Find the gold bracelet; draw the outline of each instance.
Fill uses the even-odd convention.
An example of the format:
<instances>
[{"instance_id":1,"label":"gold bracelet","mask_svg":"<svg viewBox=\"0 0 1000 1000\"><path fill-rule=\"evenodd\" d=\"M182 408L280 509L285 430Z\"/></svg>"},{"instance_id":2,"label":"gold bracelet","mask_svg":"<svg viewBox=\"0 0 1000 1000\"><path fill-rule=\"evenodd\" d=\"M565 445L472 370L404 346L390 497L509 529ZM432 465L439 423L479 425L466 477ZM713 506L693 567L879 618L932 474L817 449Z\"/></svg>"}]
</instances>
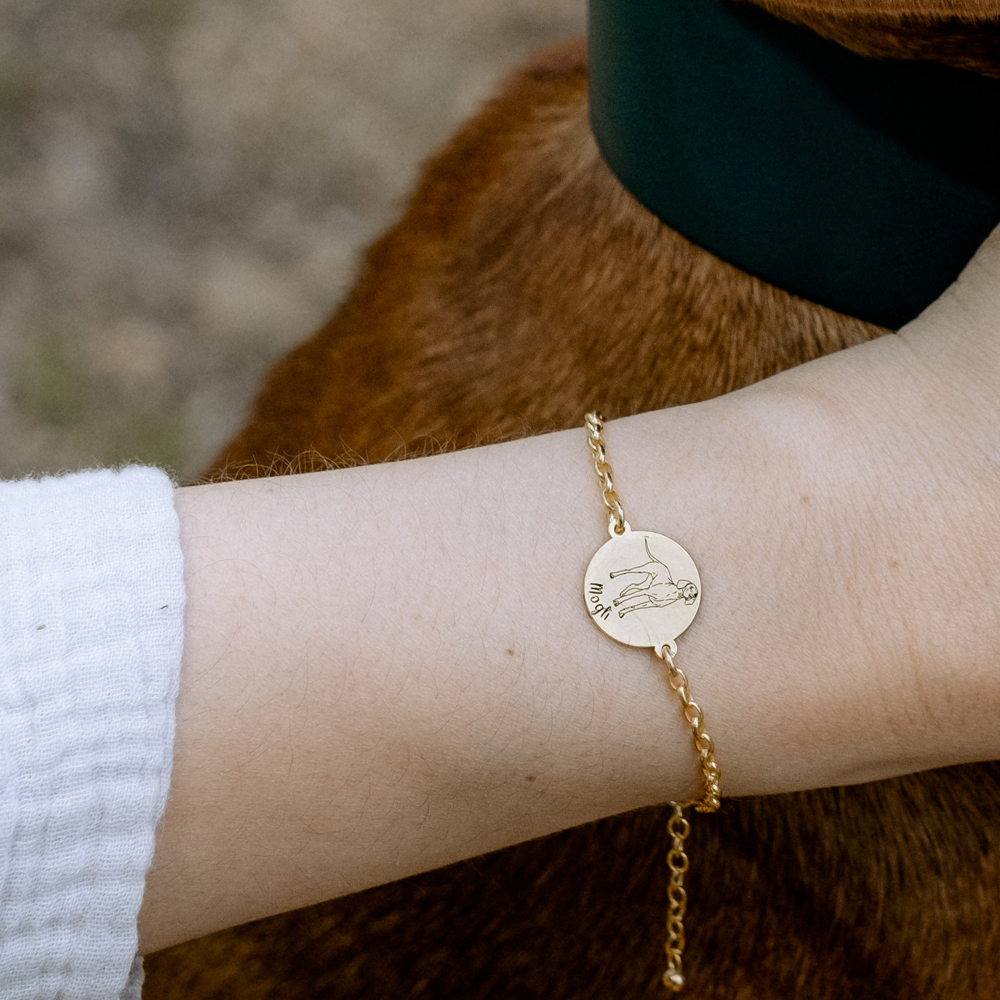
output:
<instances>
[{"instance_id":1,"label":"gold bracelet","mask_svg":"<svg viewBox=\"0 0 1000 1000\"><path fill-rule=\"evenodd\" d=\"M703 710L690 697L687 675L675 665L676 639L691 624L701 603L701 583L697 568L685 549L668 537L652 532L632 531L613 483L602 434L605 418L598 412L587 413L585 420L595 471L601 484L604 504L609 513L609 540L595 553L585 573L584 598L590 617L607 635L624 644L651 649L666 663L668 684L680 699L683 716L692 729L695 749L700 762L703 794L699 799L670 802L673 810L667 825L672 842L667 857L669 873L666 953L667 966L662 983L675 993L683 987L682 956L685 941L683 922L687 899L682 879L690 864L683 845L691 829L682 809L689 806L700 812L713 812L720 807L720 770L715 760L713 741L705 730Z\"/></svg>"}]
</instances>

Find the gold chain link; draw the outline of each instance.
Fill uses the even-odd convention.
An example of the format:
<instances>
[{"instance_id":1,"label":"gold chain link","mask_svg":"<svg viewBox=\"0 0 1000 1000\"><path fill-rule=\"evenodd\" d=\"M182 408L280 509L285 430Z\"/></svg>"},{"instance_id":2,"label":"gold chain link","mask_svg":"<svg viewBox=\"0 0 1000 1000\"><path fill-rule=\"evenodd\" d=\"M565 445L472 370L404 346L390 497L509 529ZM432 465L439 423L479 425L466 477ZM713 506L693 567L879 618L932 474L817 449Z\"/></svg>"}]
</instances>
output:
<instances>
[{"instance_id":1,"label":"gold chain link","mask_svg":"<svg viewBox=\"0 0 1000 1000\"><path fill-rule=\"evenodd\" d=\"M588 432L588 444L594 459L594 468L602 489L603 502L609 512L610 520L613 520L615 533L621 535L625 530L625 519L623 506L613 484L611 465L607 461L604 443L601 436L605 422L603 416L597 411L586 414L585 421Z\"/></svg>"},{"instance_id":2,"label":"gold chain link","mask_svg":"<svg viewBox=\"0 0 1000 1000\"><path fill-rule=\"evenodd\" d=\"M676 643L672 642L656 650L657 655L666 663L668 684L680 699L683 716L691 727L695 749L700 763L703 793L701 798L670 803L673 811L666 826L672 843L667 854L667 866L669 871L666 952L667 968L662 977L663 985L675 993L683 988L685 981L682 969L682 957L685 941L683 919L686 913L687 895L683 885L683 878L689 867L689 859L683 847L691 826L683 813L683 808L691 806L698 812L710 813L720 808L720 769L715 760L714 742L704 728L704 715L699 705L690 697L688 676L675 663ZM619 536L625 531L624 509L613 484L612 469L607 459L602 433L606 420L597 411L586 414L585 422L588 433L588 444L594 459L594 468L602 489L603 501L609 513L609 524Z\"/></svg>"},{"instance_id":3,"label":"gold chain link","mask_svg":"<svg viewBox=\"0 0 1000 1000\"><path fill-rule=\"evenodd\" d=\"M681 702L683 716L692 729L694 746L700 762L703 784L702 798L683 801L680 806L693 806L697 812L709 813L718 810L720 803L720 769L714 758L714 742L704 728L704 715L697 703L690 697L688 689L689 683L685 673L674 664L674 651L665 645L656 651L667 665L667 677L669 685L677 694Z\"/></svg>"},{"instance_id":4,"label":"gold chain link","mask_svg":"<svg viewBox=\"0 0 1000 1000\"><path fill-rule=\"evenodd\" d=\"M685 943L683 920L686 911L687 895L683 885L683 878L689 867L689 859L684 850L684 843L690 831L690 824L683 814L682 803L671 803L673 811L667 823L667 829L672 841L667 854L669 877L667 892L668 899L667 936L664 948L667 958L667 968L662 977L663 984L669 989L676 992L682 989L685 983L682 967L682 954Z\"/></svg>"},{"instance_id":5,"label":"gold chain link","mask_svg":"<svg viewBox=\"0 0 1000 1000\"><path fill-rule=\"evenodd\" d=\"M682 969L682 954L685 943L683 920L686 909L687 895L682 883L689 866L689 859L684 850L684 842L690 831L690 826L683 814L684 807L693 806L696 811L706 813L717 811L720 805L720 769L714 758L714 743L704 728L704 717L701 709L688 693L688 680L684 672L674 664L672 649L665 645L657 653L665 661L668 671L668 682L681 701L683 715L692 728L695 749L701 765L703 785L702 798L669 803L673 810L667 826L673 842L666 858L669 873L668 890L667 938L665 944L667 967L662 980L665 986L674 992L681 990L685 982Z\"/></svg>"}]
</instances>

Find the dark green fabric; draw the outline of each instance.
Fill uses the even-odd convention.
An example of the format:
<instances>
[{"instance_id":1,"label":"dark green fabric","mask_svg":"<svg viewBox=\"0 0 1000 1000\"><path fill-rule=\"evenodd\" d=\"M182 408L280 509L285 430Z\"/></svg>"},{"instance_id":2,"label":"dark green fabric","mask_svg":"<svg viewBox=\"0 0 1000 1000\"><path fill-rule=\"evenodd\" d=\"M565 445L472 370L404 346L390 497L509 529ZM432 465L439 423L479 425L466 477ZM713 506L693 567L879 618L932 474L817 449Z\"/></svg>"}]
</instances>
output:
<instances>
[{"instance_id":1,"label":"dark green fabric","mask_svg":"<svg viewBox=\"0 0 1000 1000\"><path fill-rule=\"evenodd\" d=\"M609 166L641 203L690 240L743 270L808 299L893 329L905 324L951 283L1000 218L1000 82L935 64L868 59L748 5L704 0L590 0L589 46L590 116L595 136Z\"/></svg>"}]
</instances>

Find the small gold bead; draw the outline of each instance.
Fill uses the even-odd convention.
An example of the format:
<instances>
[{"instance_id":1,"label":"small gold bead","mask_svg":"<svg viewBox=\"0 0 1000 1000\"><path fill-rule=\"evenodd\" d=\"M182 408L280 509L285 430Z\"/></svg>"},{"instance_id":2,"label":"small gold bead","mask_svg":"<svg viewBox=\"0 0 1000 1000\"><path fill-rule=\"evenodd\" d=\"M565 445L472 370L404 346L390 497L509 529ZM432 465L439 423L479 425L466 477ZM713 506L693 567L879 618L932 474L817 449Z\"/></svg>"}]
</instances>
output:
<instances>
[{"instance_id":1,"label":"small gold bead","mask_svg":"<svg viewBox=\"0 0 1000 1000\"><path fill-rule=\"evenodd\" d=\"M672 969L668 969L663 975L663 985L674 992L678 992L684 987L685 981L684 976L680 973Z\"/></svg>"}]
</instances>

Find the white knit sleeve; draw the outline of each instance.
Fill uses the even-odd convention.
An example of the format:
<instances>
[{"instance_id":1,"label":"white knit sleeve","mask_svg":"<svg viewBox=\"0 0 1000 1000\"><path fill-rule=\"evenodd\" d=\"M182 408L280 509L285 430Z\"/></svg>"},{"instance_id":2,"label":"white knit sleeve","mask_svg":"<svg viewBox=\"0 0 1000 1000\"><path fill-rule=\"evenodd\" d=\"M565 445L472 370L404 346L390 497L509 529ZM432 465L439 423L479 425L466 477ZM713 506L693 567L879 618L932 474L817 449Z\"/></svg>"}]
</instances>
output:
<instances>
[{"instance_id":1,"label":"white knit sleeve","mask_svg":"<svg viewBox=\"0 0 1000 1000\"><path fill-rule=\"evenodd\" d=\"M154 829L165 805L173 747L174 711L182 647L184 590L178 528L171 481L158 470L132 467L121 472L101 471L47 479L0 484L0 997L4 1000L114 1000L129 980L136 987L136 919L152 854Z\"/></svg>"}]
</instances>

